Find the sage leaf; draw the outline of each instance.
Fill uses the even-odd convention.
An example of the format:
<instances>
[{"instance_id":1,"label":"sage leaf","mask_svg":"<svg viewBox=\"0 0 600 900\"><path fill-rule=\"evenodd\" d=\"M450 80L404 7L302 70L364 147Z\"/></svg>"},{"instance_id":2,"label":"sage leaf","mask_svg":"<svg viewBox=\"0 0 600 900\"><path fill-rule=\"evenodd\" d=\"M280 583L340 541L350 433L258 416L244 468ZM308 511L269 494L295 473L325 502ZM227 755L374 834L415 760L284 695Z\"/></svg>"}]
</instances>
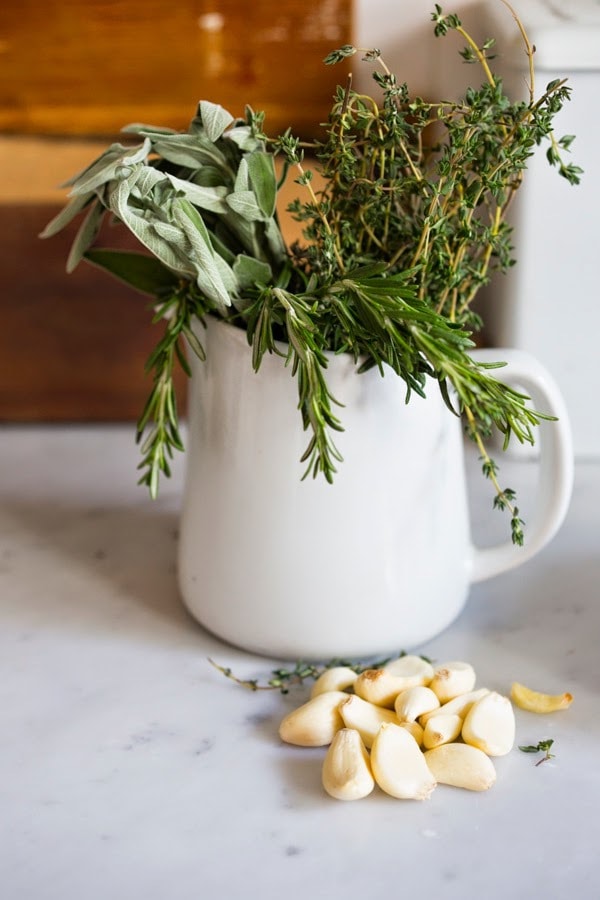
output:
<instances>
[{"instance_id":1,"label":"sage leaf","mask_svg":"<svg viewBox=\"0 0 600 900\"><path fill-rule=\"evenodd\" d=\"M135 166L147 157L151 149L151 142L147 137L142 144L134 149L126 147L120 144L114 144L82 173L73 180L65 184L72 185L71 196L75 196L88 193L96 189L102 185L115 179L119 169L125 169Z\"/></svg>"},{"instance_id":2,"label":"sage leaf","mask_svg":"<svg viewBox=\"0 0 600 900\"><path fill-rule=\"evenodd\" d=\"M244 251L260 260L266 260L267 256L259 238L257 227L261 224L256 222L248 221L230 209L227 215L222 219L229 231L242 246ZM221 232L217 228L217 232L221 237Z\"/></svg>"},{"instance_id":3,"label":"sage leaf","mask_svg":"<svg viewBox=\"0 0 600 900\"><path fill-rule=\"evenodd\" d=\"M152 224L145 219L143 213L128 205L128 200L136 179L138 172L134 172L129 178L115 184L108 192L108 201L110 209L116 214L146 248L168 267L173 270L188 275L194 275L195 269L192 264L173 249L170 243L158 234Z\"/></svg>"},{"instance_id":4,"label":"sage leaf","mask_svg":"<svg viewBox=\"0 0 600 900\"><path fill-rule=\"evenodd\" d=\"M239 294L241 286L237 274L231 266L218 253L214 253L214 261L226 291L230 299Z\"/></svg>"},{"instance_id":5,"label":"sage leaf","mask_svg":"<svg viewBox=\"0 0 600 900\"><path fill-rule=\"evenodd\" d=\"M199 112L202 124L210 141L215 142L221 137L223 133L234 121L234 117L220 105L204 100L199 103Z\"/></svg>"},{"instance_id":6,"label":"sage leaf","mask_svg":"<svg viewBox=\"0 0 600 900\"><path fill-rule=\"evenodd\" d=\"M189 240L182 228L172 223L160 221L154 221L152 227L156 233L173 247L180 251L184 254L188 252L189 248Z\"/></svg>"},{"instance_id":7,"label":"sage leaf","mask_svg":"<svg viewBox=\"0 0 600 900\"><path fill-rule=\"evenodd\" d=\"M77 216L91 201L94 196L94 192L91 192L73 197L67 204L45 227L38 237L43 238L48 238L53 236L59 232Z\"/></svg>"},{"instance_id":8,"label":"sage leaf","mask_svg":"<svg viewBox=\"0 0 600 900\"><path fill-rule=\"evenodd\" d=\"M166 136L153 141L154 150L166 160L175 164L192 169L196 169L208 164L215 165L220 169L228 169L227 162L223 154L208 140L200 135L178 134L172 136Z\"/></svg>"},{"instance_id":9,"label":"sage leaf","mask_svg":"<svg viewBox=\"0 0 600 900\"><path fill-rule=\"evenodd\" d=\"M234 185L234 192L242 192L250 190L249 170L247 157L242 157L239 166Z\"/></svg>"},{"instance_id":10,"label":"sage leaf","mask_svg":"<svg viewBox=\"0 0 600 900\"><path fill-rule=\"evenodd\" d=\"M101 268L131 287L145 294L156 296L165 291L174 289L178 283L178 278L167 268L154 257L127 251L120 251L98 248L92 248L84 254L85 260L92 264Z\"/></svg>"},{"instance_id":11,"label":"sage leaf","mask_svg":"<svg viewBox=\"0 0 600 900\"><path fill-rule=\"evenodd\" d=\"M159 126L155 126L142 123L131 123L121 129L122 133L133 133L152 138L155 135L161 136L168 135L175 135L179 132L171 128Z\"/></svg>"},{"instance_id":12,"label":"sage leaf","mask_svg":"<svg viewBox=\"0 0 600 900\"><path fill-rule=\"evenodd\" d=\"M209 211L222 214L226 212L227 208L225 197L227 193L227 188L223 186L213 187L204 187L179 178L169 173L165 173L165 177L174 188L188 200L196 206Z\"/></svg>"},{"instance_id":13,"label":"sage leaf","mask_svg":"<svg viewBox=\"0 0 600 900\"><path fill-rule=\"evenodd\" d=\"M270 218L265 224L265 229L264 233L270 250L272 254L278 261L283 262L287 256L287 249L278 225L274 219Z\"/></svg>"},{"instance_id":14,"label":"sage leaf","mask_svg":"<svg viewBox=\"0 0 600 900\"><path fill-rule=\"evenodd\" d=\"M160 182L165 180L163 175L154 168L145 165L140 168L138 176L135 181L135 189L141 198L145 198Z\"/></svg>"},{"instance_id":15,"label":"sage leaf","mask_svg":"<svg viewBox=\"0 0 600 900\"><path fill-rule=\"evenodd\" d=\"M263 144L259 139L254 136L250 126L242 125L229 130L224 136L236 144L243 152L250 152L262 148Z\"/></svg>"},{"instance_id":16,"label":"sage leaf","mask_svg":"<svg viewBox=\"0 0 600 900\"><path fill-rule=\"evenodd\" d=\"M210 231L209 233L211 244L216 253L224 259L229 265L233 265L236 259L236 255L219 235L214 231Z\"/></svg>"},{"instance_id":17,"label":"sage leaf","mask_svg":"<svg viewBox=\"0 0 600 900\"><path fill-rule=\"evenodd\" d=\"M191 182L203 187L213 187L224 184L224 173L214 166L205 164L192 175Z\"/></svg>"},{"instance_id":18,"label":"sage leaf","mask_svg":"<svg viewBox=\"0 0 600 900\"><path fill-rule=\"evenodd\" d=\"M77 234L73 243L67 260L66 267L67 273L72 273L82 259L84 254L88 249L96 238L106 211L101 202L97 200L90 209L83 222Z\"/></svg>"},{"instance_id":19,"label":"sage leaf","mask_svg":"<svg viewBox=\"0 0 600 900\"><path fill-rule=\"evenodd\" d=\"M236 259L233 268L241 290L242 290L262 284L266 285L272 282L273 274L270 265L252 257L240 254Z\"/></svg>"},{"instance_id":20,"label":"sage leaf","mask_svg":"<svg viewBox=\"0 0 600 900\"><path fill-rule=\"evenodd\" d=\"M181 198L173 207L173 212L176 220L181 226L189 239L196 257L194 261L196 269L197 284L206 296L220 306L231 306L231 299L224 285L210 240L209 234L199 214L192 204Z\"/></svg>"},{"instance_id":21,"label":"sage leaf","mask_svg":"<svg viewBox=\"0 0 600 900\"><path fill-rule=\"evenodd\" d=\"M261 209L265 216L269 218L274 215L276 206L277 186L274 159L272 155L262 151L256 151L246 157L251 186Z\"/></svg>"},{"instance_id":22,"label":"sage leaf","mask_svg":"<svg viewBox=\"0 0 600 900\"><path fill-rule=\"evenodd\" d=\"M228 195L226 199L227 205L237 214L247 221L264 221L265 215L259 205L255 195L251 190L234 192Z\"/></svg>"}]
</instances>

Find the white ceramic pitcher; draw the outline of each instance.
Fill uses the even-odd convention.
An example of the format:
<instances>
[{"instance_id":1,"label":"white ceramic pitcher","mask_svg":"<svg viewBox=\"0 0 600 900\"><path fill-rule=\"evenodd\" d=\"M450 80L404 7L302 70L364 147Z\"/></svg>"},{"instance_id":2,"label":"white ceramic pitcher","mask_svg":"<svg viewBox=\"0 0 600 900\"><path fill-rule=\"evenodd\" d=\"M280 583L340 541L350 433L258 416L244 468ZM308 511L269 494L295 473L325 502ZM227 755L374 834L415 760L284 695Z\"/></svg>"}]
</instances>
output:
<instances>
[{"instance_id":1,"label":"white ceramic pitcher","mask_svg":"<svg viewBox=\"0 0 600 900\"><path fill-rule=\"evenodd\" d=\"M524 549L508 543L481 551L471 544L465 484L461 422L447 410L433 381L426 400L415 395L407 406L404 382L391 371L383 379L376 369L359 375L350 356L332 357L326 374L334 396L345 405L338 412L346 431L334 437L344 459L331 486L322 478L301 480L305 464L298 462L310 437L301 427L296 382L280 357L265 356L259 373L253 373L246 332L208 316L207 329L196 326L207 353L206 362L192 358L186 478L179 547L179 579L183 600L194 617L215 635L248 650L283 659L324 659L333 656L356 657L417 646L440 632L456 618L465 604L470 583L488 578L526 561L552 537L564 518L571 492L573 472L570 432L564 404L548 373L528 355L504 350L487 351L487 358L508 361L496 376L522 385L540 410L559 416L559 422L542 423L538 430L541 468L537 510L529 511Z\"/></svg>"}]
</instances>

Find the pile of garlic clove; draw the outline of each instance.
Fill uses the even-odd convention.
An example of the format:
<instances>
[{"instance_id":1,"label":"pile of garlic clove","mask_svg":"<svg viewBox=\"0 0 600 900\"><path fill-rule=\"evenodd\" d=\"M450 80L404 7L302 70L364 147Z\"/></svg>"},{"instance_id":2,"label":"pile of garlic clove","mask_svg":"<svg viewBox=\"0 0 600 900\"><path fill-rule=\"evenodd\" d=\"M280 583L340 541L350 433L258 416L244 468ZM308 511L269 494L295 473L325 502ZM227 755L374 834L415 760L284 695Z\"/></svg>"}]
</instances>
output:
<instances>
[{"instance_id":1,"label":"pile of garlic clove","mask_svg":"<svg viewBox=\"0 0 600 900\"><path fill-rule=\"evenodd\" d=\"M475 689L476 676L473 667L466 662L454 661L435 666L418 656L405 655L380 668L367 670L358 675L350 667L335 667L326 670L314 683L310 700L284 717L279 728L280 739L291 744L308 747L329 746L321 769L324 790L335 799L354 800L369 796L376 784L386 793L401 799L427 799L438 783L478 791L488 790L496 780L495 768L490 757L503 756L513 748L515 737L515 717L511 702L507 697L485 688Z\"/></svg>"}]
</instances>

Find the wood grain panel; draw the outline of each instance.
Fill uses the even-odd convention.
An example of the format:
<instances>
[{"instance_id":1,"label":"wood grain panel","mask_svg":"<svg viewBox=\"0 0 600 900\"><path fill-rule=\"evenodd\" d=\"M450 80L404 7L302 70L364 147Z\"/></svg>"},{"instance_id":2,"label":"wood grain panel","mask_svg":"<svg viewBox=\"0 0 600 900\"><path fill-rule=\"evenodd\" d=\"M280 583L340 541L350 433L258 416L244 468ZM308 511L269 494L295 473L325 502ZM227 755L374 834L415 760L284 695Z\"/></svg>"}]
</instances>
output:
<instances>
[{"instance_id":1,"label":"wood grain panel","mask_svg":"<svg viewBox=\"0 0 600 900\"><path fill-rule=\"evenodd\" d=\"M13 165L10 194L12 202L0 203L0 266L3 284L0 300L0 422L136 420L152 384L143 365L157 339L161 325L150 325L149 299L117 282L106 274L84 263L71 275L65 274L65 263L78 223L51 239L42 241L36 236L60 208L64 193L50 187L90 161L100 148L96 143L33 140L22 141L15 139L0 141L0 171L4 160L39 158L39 169L47 173L41 184L26 183L27 165ZM285 208L301 189L290 179L280 198L282 228L289 243L299 236L299 225L285 215ZM97 244L137 249L134 239L123 229L106 226ZM186 378L180 375L177 384L182 410L185 399ZM27 202L18 202L19 195L27 198Z\"/></svg>"},{"instance_id":2,"label":"wood grain panel","mask_svg":"<svg viewBox=\"0 0 600 900\"><path fill-rule=\"evenodd\" d=\"M70 276L65 276L64 263L74 228L49 241L40 241L35 237L57 208L45 205L12 206L0 204L0 239L2 243L2 278L11 288L0 293L0 412L2 421L115 420L137 418L151 383L144 375L144 363L158 333L151 325L147 308L149 299L122 286L90 266L82 265Z\"/></svg>"},{"instance_id":3,"label":"wood grain panel","mask_svg":"<svg viewBox=\"0 0 600 900\"><path fill-rule=\"evenodd\" d=\"M326 116L331 95L338 81L344 79L343 68L323 66L322 57L333 48L350 40L351 0L325 0L312 4L299 0L170 0L22 0L0 4L0 128L3 132L87 135L114 133L131 120L186 128L200 99L208 99L228 107L234 115L243 115L245 103L266 111L268 130L275 133L291 125L304 135Z\"/></svg>"}]
</instances>

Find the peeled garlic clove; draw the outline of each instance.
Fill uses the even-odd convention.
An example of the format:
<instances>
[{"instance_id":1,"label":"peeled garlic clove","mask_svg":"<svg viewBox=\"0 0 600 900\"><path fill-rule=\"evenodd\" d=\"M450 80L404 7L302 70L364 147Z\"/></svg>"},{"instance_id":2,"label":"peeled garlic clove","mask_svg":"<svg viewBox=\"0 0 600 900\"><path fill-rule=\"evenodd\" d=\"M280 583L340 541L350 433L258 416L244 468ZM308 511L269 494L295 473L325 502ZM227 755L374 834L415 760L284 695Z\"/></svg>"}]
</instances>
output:
<instances>
[{"instance_id":1,"label":"peeled garlic clove","mask_svg":"<svg viewBox=\"0 0 600 900\"><path fill-rule=\"evenodd\" d=\"M310 692L311 698L330 691L344 691L354 683L358 676L356 672L350 668L345 666L327 668L315 681Z\"/></svg>"},{"instance_id":2,"label":"peeled garlic clove","mask_svg":"<svg viewBox=\"0 0 600 900\"><path fill-rule=\"evenodd\" d=\"M419 723L415 722L409 722L405 721L399 723L401 727L410 733L417 743L420 748L423 743L423 729Z\"/></svg>"},{"instance_id":3,"label":"peeled garlic clove","mask_svg":"<svg viewBox=\"0 0 600 900\"><path fill-rule=\"evenodd\" d=\"M317 696L286 715L279 726L279 735L283 741L300 746L323 746L331 743L335 735L344 725L339 709L340 703L348 699L348 695L339 691L331 691Z\"/></svg>"},{"instance_id":4,"label":"peeled garlic clove","mask_svg":"<svg viewBox=\"0 0 600 900\"><path fill-rule=\"evenodd\" d=\"M490 692L472 706L464 721L462 731L462 738L466 743L478 748L490 756L501 756L506 754L513 748L515 736L515 718L513 708L509 699L496 692Z\"/></svg>"},{"instance_id":5,"label":"peeled garlic clove","mask_svg":"<svg viewBox=\"0 0 600 900\"><path fill-rule=\"evenodd\" d=\"M426 751L424 755L426 763L437 782L470 790L479 791L487 790L495 783L496 775L494 765L484 752L473 746L457 743L449 743Z\"/></svg>"},{"instance_id":6,"label":"peeled garlic clove","mask_svg":"<svg viewBox=\"0 0 600 900\"><path fill-rule=\"evenodd\" d=\"M414 722L418 717L440 707L439 700L435 693L429 688L421 685L418 685L401 692L396 699L394 705L396 713L400 722Z\"/></svg>"},{"instance_id":7,"label":"peeled garlic clove","mask_svg":"<svg viewBox=\"0 0 600 900\"><path fill-rule=\"evenodd\" d=\"M540 714L544 714L568 708L572 704L573 697L568 691L557 695L553 695L533 690L520 683L514 682L511 687L510 698L515 705L522 709Z\"/></svg>"},{"instance_id":8,"label":"peeled garlic clove","mask_svg":"<svg viewBox=\"0 0 600 900\"><path fill-rule=\"evenodd\" d=\"M398 725L390 723L382 725L373 743L371 754L371 765L373 774L377 783L381 789L392 796L402 799L427 799L437 784L427 765L424 756L415 740L407 730Z\"/></svg>"},{"instance_id":9,"label":"peeled garlic clove","mask_svg":"<svg viewBox=\"0 0 600 900\"><path fill-rule=\"evenodd\" d=\"M342 800L354 800L364 798L373 790L375 782L372 773L368 754L358 732L354 729L342 728L335 736L326 754L322 769L322 779L323 787L330 796Z\"/></svg>"},{"instance_id":10,"label":"peeled garlic clove","mask_svg":"<svg viewBox=\"0 0 600 900\"><path fill-rule=\"evenodd\" d=\"M394 711L377 706L356 695L346 696L345 701L340 704L339 710L345 726L357 730L367 749L371 747L375 737L383 723L397 723L397 718Z\"/></svg>"},{"instance_id":11,"label":"peeled garlic clove","mask_svg":"<svg viewBox=\"0 0 600 900\"><path fill-rule=\"evenodd\" d=\"M422 745L427 750L455 741L460 736L463 725L463 720L459 715L453 714L448 715L439 715L431 718L426 724L423 731Z\"/></svg>"},{"instance_id":12,"label":"peeled garlic clove","mask_svg":"<svg viewBox=\"0 0 600 900\"><path fill-rule=\"evenodd\" d=\"M405 689L417 685L428 685L434 674L433 666L426 660L418 656L412 655L405 655L389 662L384 667L385 671L399 678L404 679L404 683Z\"/></svg>"},{"instance_id":13,"label":"peeled garlic clove","mask_svg":"<svg viewBox=\"0 0 600 900\"><path fill-rule=\"evenodd\" d=\"M468 692L457 697L440 706L440 707L419 717L419 721L421 725L425 726L428 720L438 715L456 714L464 718L474 703L482 697L489 693L488 688L482 688L477 690Z\"/></svg>"},{"instance_id":14,"label":"peeled garlic clove","mask_svg":"<svg viewBox=\"0 0 600 900\"><path fill-rule=\"evenodd\" d=\"M471 664L460 661L452 661L436 667L429 686L436 694L442 705L462 694L473 690L476 678L475 672Z\"/></svg>"},{"instance_id":15,"label":"peeled garlic clove","mask_svg":"<svg viewBox=\"0 0 600 900\"><path fill-rule=\"evenodd\" d=\"M403 678L395 676L384 669L370 669L362 672L355 681L353 686L355 694L371 703L389 708L393 708L395 700L399 693L407 687Z\"/></svg>"}]
</instances>

